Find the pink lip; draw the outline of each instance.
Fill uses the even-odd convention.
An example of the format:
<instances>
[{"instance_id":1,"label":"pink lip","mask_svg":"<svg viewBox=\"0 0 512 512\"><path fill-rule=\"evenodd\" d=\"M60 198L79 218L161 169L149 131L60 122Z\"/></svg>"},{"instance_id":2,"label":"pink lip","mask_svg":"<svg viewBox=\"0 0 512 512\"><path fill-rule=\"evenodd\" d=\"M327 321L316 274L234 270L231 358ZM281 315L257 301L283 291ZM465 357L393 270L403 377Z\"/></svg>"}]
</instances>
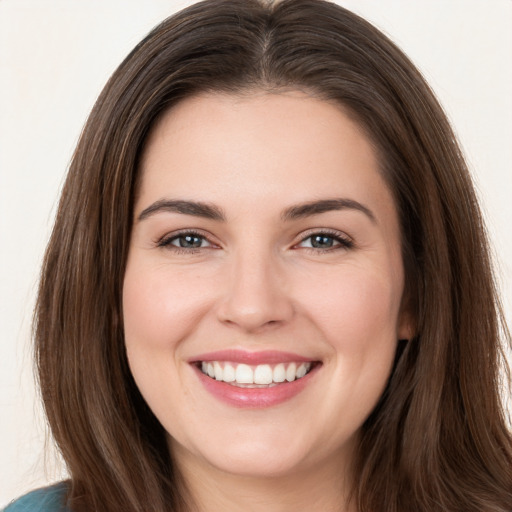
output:
<instances>
[{"instance_id":1,"label":"pink lip","mask_svg":"<svg viewBox=\"0 0 512 512\"><path fill-rule=\"evenodd\" d=\"M214 361L226 361L251 365L284 363L293 362L311 362L312 358L307 358L294 353L277 351L266 351L252 352L235 349L229 349L201 354L189 360L189 362L193 363L205 361L205 362Z\"/></svg>"}]
</instances>

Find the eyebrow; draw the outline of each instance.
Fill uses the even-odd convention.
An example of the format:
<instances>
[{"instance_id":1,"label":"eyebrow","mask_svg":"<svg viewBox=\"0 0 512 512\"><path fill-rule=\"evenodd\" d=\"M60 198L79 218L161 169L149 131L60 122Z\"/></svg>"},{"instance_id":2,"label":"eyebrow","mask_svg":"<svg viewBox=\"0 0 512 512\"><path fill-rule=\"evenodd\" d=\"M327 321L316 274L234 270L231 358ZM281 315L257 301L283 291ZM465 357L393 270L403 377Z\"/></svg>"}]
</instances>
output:
<instances>
[{"instance_id":1,"label":"eyebrow","mask_svg":"<svg viewBox=\"0 0 512 512\"><path fill-rule=\"evenodd\" d=\"M359 211L366 215L373 223L376 223L376 217L370 209L362 204L352 199L340 198L329 199L314 201L290 207L283 212L282 217L283 220L293 220L309 216L316 215L332 211L344 210L346 209Z\"/></svg>"},{"instance_id":2,"label":"eyebrow","mask_svg":"<svg viewBox=\"0 0 512 512\"><path fill-rule=\"evenodd\" d=\"M226 217L222 209L215 205L210 203L182 200L178 200L163 199L157 201L142 211L137 219L141 221L157 213L164 212L176 213L201 217L217 221L225 221ZM288 208L282 213L281 217L283 221L289 221L333 211L345 210L346 209L359 211L366 215L373 223L376 223L376 217L370 209L362 204L352 199L340 198L334 199L325 199L292 206Z\"/></svg>"},{"instance_id":3,"label":"eyebrow","mask_svg":"<svg viewBox=\"0 0 512 512\"><path fill-rule=\"evenodd\" d=\"M141 212L137 219L140 221L160 212L168 212L196 216L218 221L225 221L225 216L222 210L218 207L208 203L183 200L174 200L162 199L152 204Z\"/></svg>"}]
</instances>

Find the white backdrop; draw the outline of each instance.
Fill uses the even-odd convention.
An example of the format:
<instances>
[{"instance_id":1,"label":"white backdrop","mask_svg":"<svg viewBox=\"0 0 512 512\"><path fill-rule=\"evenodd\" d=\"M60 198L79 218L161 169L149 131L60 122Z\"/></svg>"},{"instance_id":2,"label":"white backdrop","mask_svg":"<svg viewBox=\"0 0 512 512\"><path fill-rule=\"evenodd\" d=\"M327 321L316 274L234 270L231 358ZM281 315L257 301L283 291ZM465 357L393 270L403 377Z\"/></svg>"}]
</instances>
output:
<instances>
[{"instance_id":1,"label":"white backdrop","mask_svg":"<svg viewBox=\"0 0 512 512\"><path fill-rule=\"evenodd\" d=\"M51 442L45 448L45 426L32 376L30 326L39 266L52 222L60 187L75 144L86 117L107 78L130 50L156 23L191 1L161 0L0 0L0 395L0 507L26 490L59 478L63 473L51 452ZM496 251L507 316L512 321L512 83L512 0L339 0L341 4L363 15L390 35L419 66L439 96L460 137L476 181Z\"/></svg>"}]
</instances>

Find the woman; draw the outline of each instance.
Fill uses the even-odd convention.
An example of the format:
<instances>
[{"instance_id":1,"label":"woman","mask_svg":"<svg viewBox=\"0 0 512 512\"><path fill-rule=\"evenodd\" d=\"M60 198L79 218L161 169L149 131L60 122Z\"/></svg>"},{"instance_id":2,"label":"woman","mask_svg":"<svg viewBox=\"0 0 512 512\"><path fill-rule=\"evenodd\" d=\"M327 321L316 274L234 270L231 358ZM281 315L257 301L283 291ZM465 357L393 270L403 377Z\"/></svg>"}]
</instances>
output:
<instances>
[{"instance_id":1,"label":"woman","mask_svg":"<svg viewBox=\"0 0 512 512\"><path fill-rule=\"evenodd\" d=\"M501 318L482 221L466 167L445 116L423 79L404 55L370 24L334 4L309 0L291 0L268 5L250 1L210 1L194 5L164 22L133 50L109 81L93 110L74 155L44 263L36 315L37 356L42 394L52 431L70 471L71 482L42 493L51 510L65 504L72 511L256 510L423 511L512 510L512 442L499 396L500 337L510 340Z\"/></svg>"}]
</instances>

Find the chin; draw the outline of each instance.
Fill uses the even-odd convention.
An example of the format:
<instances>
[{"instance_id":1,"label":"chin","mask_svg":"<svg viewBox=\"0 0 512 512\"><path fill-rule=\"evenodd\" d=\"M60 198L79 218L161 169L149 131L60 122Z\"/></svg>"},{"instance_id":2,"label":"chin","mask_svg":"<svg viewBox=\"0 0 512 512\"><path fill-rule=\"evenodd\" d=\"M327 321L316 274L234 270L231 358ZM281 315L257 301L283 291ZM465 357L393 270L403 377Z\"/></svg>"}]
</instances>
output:
<instances>
[{"instance_id":1,"label":"chin","mask_svg":"<svg viewBox=\"0 0 512 512\"><path fill-rule=\"evenodd\" d=\"M261 429L259 433L253 431L244 435L237 434L225 436L223 440L214 435L208 438L209 442L202 446L177 446L177 441L172 441L171 448L173 452L186 452L196 460L202 460L207 467L215 469L225 474L257 479L280 478L295 475L304 471L313 470L328 459L334 460L343 460L343 455L338 453L327 443L317 444L314 440L298 435L290 436L289 429L272 430L267 427ZM345 443L346 448L353 443Z\"/></svg>"},{"instance_id":2,"label":"chin","mask_svg":"<svg viewBox=\"0 0 512 512\"><path fill-rule=\"evenodd\" d=\"M222 472L237 476L257 479L280 478L288 476L298 472L304 468L304 457L296 454L283 453L268 447L254 448L240 447L239 451L230 449L224 456L209 459L208 462Z\"/></svg>"}]
</instances>

